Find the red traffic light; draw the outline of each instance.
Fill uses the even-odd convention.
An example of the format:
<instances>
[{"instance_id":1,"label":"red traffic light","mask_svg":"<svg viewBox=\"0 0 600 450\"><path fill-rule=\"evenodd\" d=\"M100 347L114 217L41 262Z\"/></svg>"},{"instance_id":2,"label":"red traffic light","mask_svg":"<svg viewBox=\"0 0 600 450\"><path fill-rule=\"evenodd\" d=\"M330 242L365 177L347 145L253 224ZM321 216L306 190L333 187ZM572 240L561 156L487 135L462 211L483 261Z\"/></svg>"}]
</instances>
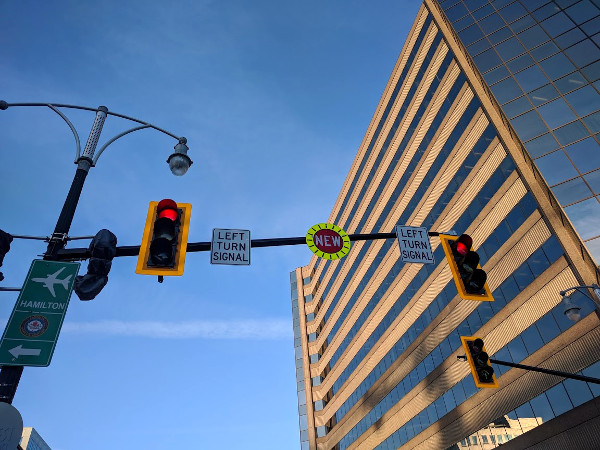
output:
<instances>
[{"instance_id":1,"label":"red traffic light","mask_svg":"<svg viewBox=\"0 0 600 450\"><path fill-rule=\"evenodd\" d=\"M462 234L457 240L454 245L455 249L456 252L461 255L464 256L469 252L472 246L473 241L471 237L470 236L466 234Z\"/></svg>"},{"instance_id":2,"label":"red traffic light","mask_svg":"<svg viewBox=\"0 0 600 450\"><path fill-rule=\"evenodd\" d=\"M173 221L177 220L178 216L177 203L171 199L163 199L158 203L157 208L157 212L158 218L167 218Z\"/></svg>"},{"instance_id":3,"label":"red traffic light","mask_svg":"<svg viewBox=\"0 0 600 450\"><path fill-rule=\"evenodd\" d=\"M486 282L487 276L485 272L480 266L480 258L477 252L471 250L473 240L469 235L463 234L459 237L440 234L440 240L460 297L464 299L480 301L493 301L493 297Z\"/></svg>"}]
</instances>

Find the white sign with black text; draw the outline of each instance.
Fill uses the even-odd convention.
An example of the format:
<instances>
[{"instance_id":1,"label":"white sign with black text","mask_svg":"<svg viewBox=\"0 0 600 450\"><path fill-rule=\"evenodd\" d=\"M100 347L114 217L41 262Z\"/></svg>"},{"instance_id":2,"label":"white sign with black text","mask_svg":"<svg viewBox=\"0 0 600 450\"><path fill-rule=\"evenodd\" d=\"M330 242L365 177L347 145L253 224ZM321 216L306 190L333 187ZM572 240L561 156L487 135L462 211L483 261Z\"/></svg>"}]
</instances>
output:
<instances>
[{"instance_id":1,"label":"white sign with black text","mask_svg":"<svg viewBox=\"0 0 600 450\"><path fill-rule=\"evenodd\" d=\"M405 263L412 263L435 264L433 253L431 247L427 228L423 227L398 226L396 228L397 239L399 243L401 255L401 260Z\"/></svg>"},{"instance_id":2,"label":"white sign with black text","mask_svg":"<svg viewBox=\"0 0 600 450\"><path fill-rule=\"evenodd\" d=\"M214 228L213 232L210 255L210 260L211 264L239 265L250 265L250 250L251 246L250 237L250 230L228 229L218 229Z\"/></svg>"}]
</instances>

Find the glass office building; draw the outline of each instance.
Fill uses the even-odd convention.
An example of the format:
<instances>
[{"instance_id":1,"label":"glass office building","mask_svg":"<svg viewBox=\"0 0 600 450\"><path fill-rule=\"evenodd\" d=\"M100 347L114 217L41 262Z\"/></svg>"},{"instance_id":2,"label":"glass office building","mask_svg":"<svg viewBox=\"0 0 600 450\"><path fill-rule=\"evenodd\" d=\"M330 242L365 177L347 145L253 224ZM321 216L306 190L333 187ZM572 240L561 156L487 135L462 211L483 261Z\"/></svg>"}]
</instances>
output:
<instances>
[{"instance_id":1,"label":"glass office building","mask_svg":"<svg viewBox=\"0 0 600 450\"><path fill-rule=\"evenodd\" d=\"M30 427L24 427L21 440L19 444L18 450L52 450L49 446L34 428Z\"/></svg>"},{"instance_id":2,"label":"glass office building","mask_svg":"<svg viewBox=\"0 0 600 450\"><path fill-rule=\"evenodd\" d=\"M542 443L549 448L600 448L600 385L495 365L499 389L476 389L468 364L457 359L463 352L459 336L481 336L492 358L600 378L600 330L593 303L579 290L571 296L581 307L581 320L574 323L564 315L559 292L570 287L599 283L597 237L598 207L594 177L600 176L600 150L596 141L598 97L596 77L599 52L593 26L600 27L599 11L594 0L544 1L424 0L328 221L351 233L393 232L396 225L420 226L436 232L471 234L496 301L480 302L459 299L439 238L430 238L436 264L403 264L396 239L354 241L350 253L340 261L314 259L290 274L299 408L301 449L448 449L527 448Z\"/></svg>"}]
</instances>

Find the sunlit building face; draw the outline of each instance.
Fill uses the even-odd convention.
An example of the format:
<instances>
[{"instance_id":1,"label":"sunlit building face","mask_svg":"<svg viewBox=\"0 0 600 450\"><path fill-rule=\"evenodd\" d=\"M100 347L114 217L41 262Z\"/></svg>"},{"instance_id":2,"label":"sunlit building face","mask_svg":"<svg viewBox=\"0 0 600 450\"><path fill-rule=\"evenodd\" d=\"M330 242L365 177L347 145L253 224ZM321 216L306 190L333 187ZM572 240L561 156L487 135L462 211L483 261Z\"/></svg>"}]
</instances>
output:
<instances>
[{"instance_id":1,"label":"sunlit building face","mask_svg":"<svg viewBox=\"0 0 600 450\"><path fill-rule=\"evenodd\" d=\"M333 262L316 257L290 274L301 449L490 448L518 442L532 443L561 438L550 420L576 425L577 408L600 395L598 385L494 365L499 389L476 389L468 364L456 359L463 354L460 336L477 336L485 340L487 352L496 359L600 377L600 355L590 350L600 337L593 305L577 290L571 299L579 303L581 320L575 324L564 315L559 292L572 286L599 283L600 241L600 149L596 133L600 131L600 34L600 3L595 0L461 0L424 0L328 221L351 233L393 232L396 225L424 227L431 231L471 235L495 302L479 302L460 299L438 238L430 238L435 264L402 264L396 239L353 242L351 250L345 258Z\"/></svg>"}]
</instances>

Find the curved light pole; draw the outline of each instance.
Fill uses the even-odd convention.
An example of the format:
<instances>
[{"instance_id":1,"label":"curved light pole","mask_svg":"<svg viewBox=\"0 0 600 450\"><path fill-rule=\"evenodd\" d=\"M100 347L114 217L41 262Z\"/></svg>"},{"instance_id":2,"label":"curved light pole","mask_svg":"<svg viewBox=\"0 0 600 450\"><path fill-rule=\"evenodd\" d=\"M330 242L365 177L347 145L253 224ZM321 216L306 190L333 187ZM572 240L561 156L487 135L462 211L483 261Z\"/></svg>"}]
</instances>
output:
<instances>
[{"instance_id":1,"label":"curved light pole","mask_svg":"<svg viewBox=\"0 0 600 450\"><path fill-rule=\"evenodd\" d=\"M577 290L582 293L593 302L597 313L600 313L600 303L598 299L600 299L600 286L593 284L589 286L575 286L559 292L559 294L563 296L562 303L564 307L564 313L571 321L576 322L581 318L580 312L581 308L568 296L566 294L568 291ZM593 289L596 299L586 293L584 289Z\"/></svg>"},{"instance_id":2,"label":"curved light pole","mask_svg":"<svg viewBox=\"0 0 600 450\"><path fill-rule=\"evenodd\" d=\"M11 107L36 106L48 107L60 116L70 128L76 141L76 156L75 161L77 168L70 188L44 256L44 260L55 260L58 252L65 247L67 237L83 187L86 178L90 168L95 166L98 159L106 148L116 140L132 132L147 128L151 128L175 138L178 142L175 146L174 151L167 160L172 173L177 176L185 175L192 162L188 155L187 139L176 135L156 126L138 119L109 111L107 107L101 106L95 108L63 104L37 103L8 103L0 99L0 110L5 110ZM77 109L96 112L96 116L86 144L82 153L78 132L69 120L58 108L66 108ZM0 372L0 402L12 403L24 366L2 366ZM140 124L117 135L106 142L95 155L96 147L105 121L108 115L123 118Z\"/></svg>"},{"instance_id":3,"label":"curved light pole","mask_svg":"<svg viewBox=\"0 0 600 450\"><path fill-rule=\"evenodd\" d=\"M192 162L188 155L187 138L179 137L172 133L149 123L121 114L111 112L104 106L100 106L96 109L88 107L64 104L36 103L10 103L0 100L0 110L5 110L10 107L33 106L41 106L48 107L59 115L69 126L74 136L76 143L76 160L77 168L68 194L49 242L47 251L43 259L54 260L57 252L64 248L66 240L81 193L84 183L90 168L95 166L100 156L108 146L118 139L132 132L147 128L151 128L175 138L178 142L175 146L174 151L167 160L172 173L177 176L185 175ZM82 153L78 132L69 120L58 108L67 108L84 110L96 112L96 116L86 144ZM105 121L108 115L123 118L141 124L117 135L106 142L94 157L97 144Z\"/></svg>"}]
</instances>

